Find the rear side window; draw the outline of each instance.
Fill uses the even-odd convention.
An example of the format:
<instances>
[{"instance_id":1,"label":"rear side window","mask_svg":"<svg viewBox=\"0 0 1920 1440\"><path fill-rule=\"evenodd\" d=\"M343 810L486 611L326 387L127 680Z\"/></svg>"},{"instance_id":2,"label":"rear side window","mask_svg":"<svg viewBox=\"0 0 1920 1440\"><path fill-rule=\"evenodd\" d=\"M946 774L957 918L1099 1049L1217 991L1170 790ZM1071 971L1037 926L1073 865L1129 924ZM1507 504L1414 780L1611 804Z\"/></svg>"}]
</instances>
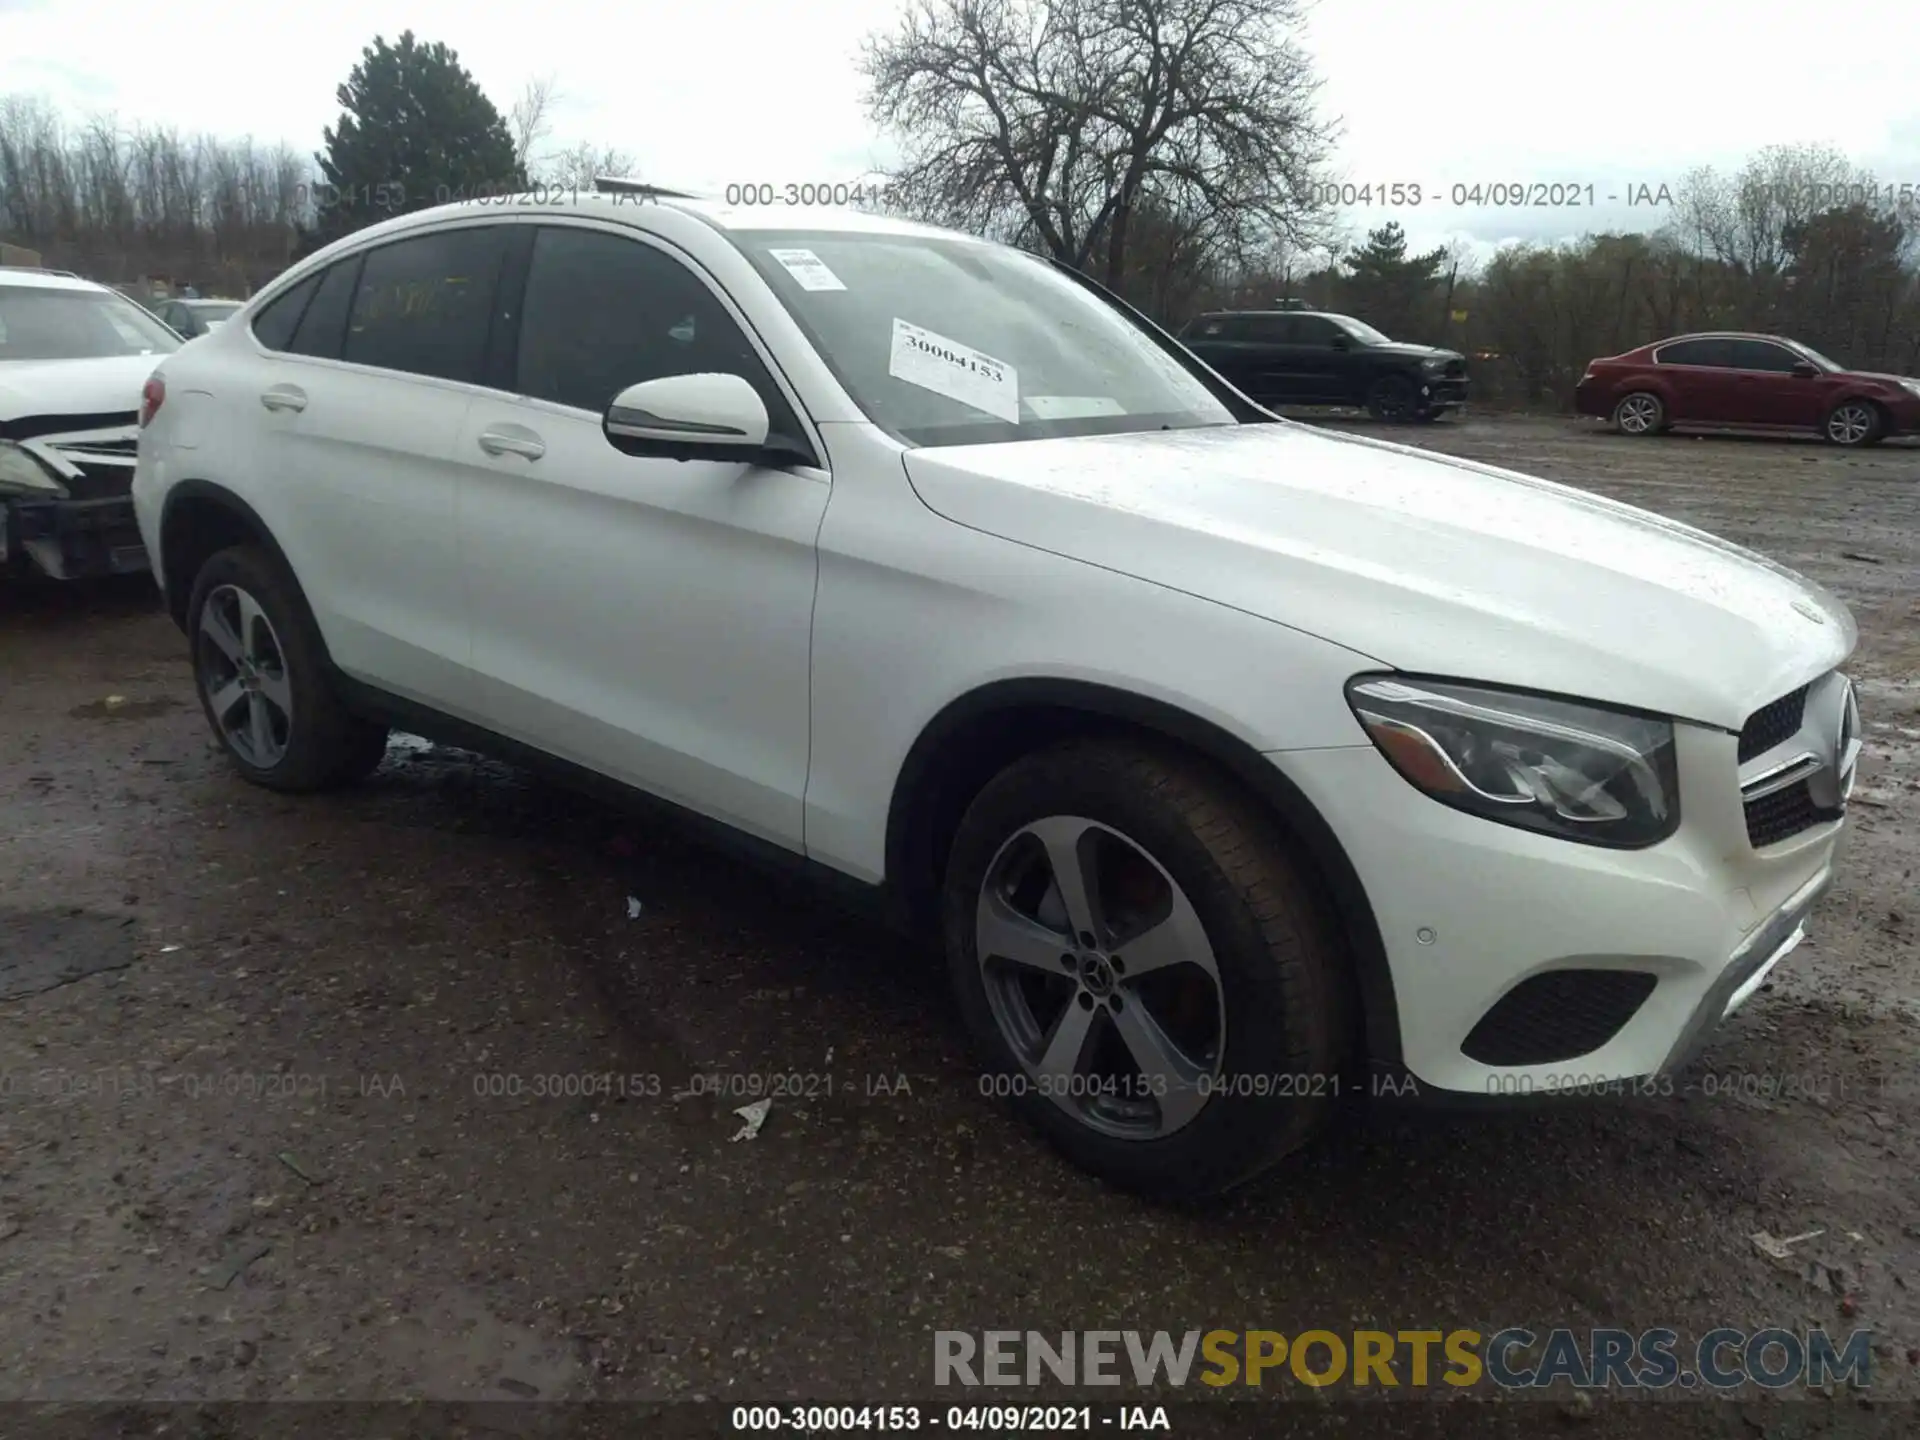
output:
<instances>
[{"instance_id":1,"label":"rear side window","mask_svg":"<svg viewBox=\"0 0 1920 1440\"><path fill-rule=\"evenodd\" d=\"M282 351L287 349L309 301L318 287L320 276L316 274L307 277L271 301L256 314L251 322L255 338L268 349Z\"/></svg>"},{"instance_id":2,"label":"rear side window","mask_svg":"<svg viewBox=\"0 0 1920 1440\"><path fill-rule=\"evenodd\" d=\"M1716 339L1698 339L1680 341L1658 348L1654 357L1657 364L1667 365L1725 367L1729 364L1728 353L1728 342Z\"/></svg>"},{"instance_id":3,"label":"rear side window","mask_svg":"<svg viewBox=\"0 0 1920 1440\"><path fill-rule=\"evenodd\" d=\"M293 353L320 358L340 359L349 314L363 257L356 255L338 262L326 270L286 349Z\"/></svg>"},{"instance_id":4,"label":"rear side window","mask_svg":"<svg viewBox=\"0 0 1920 1440\"><path fill-rule=\"evenodd\" d=\"M805 443L792 411L742 330L707 285L678 260L645 243L600 231L543 225L534 243L523 304L516 369L516 388L524 394L600 414L626 386L672 375L712 372L738 374L752 383L766 405L772 431Z\"/></svg>"},{"instance_id":5,"label":"rear side window","mask_svg":"<svg viewBox=\"0 0 1920 1440\"><path fill-rule=\"evenodd\" d=\"M445 230L389 244L367 252L353 298L342 355L346 361L402 372L468 383L481 381L504 243L501 226Z\"/></svg>"}]
</instances>

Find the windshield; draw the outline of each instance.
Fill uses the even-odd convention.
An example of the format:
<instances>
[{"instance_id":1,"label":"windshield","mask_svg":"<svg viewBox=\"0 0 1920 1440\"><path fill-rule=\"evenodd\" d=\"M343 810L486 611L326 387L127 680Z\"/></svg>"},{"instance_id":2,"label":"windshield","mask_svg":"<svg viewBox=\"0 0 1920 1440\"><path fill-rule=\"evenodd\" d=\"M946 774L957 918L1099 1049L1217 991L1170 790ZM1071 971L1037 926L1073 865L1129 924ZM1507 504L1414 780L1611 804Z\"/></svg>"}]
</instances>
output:
<instances>
[{"instance_id":1,"label":"windshield","mask_svg":"<svg viewBox=\"0 0 1920 1440\"><path fill-rule=\"evenodd\" d=\"M1829 358L1807 346L1796 341L1793 346L1806 358L1822 370L1831 373L1843 372L1846 367L1840 365Z\"/></svg>"},{"instance_id":2,"label":"windshield","mask_svg":"<svg viewBox=\"0 0 1920 1440\"><path fill-rule=\"evenodd\" d=\"M1343 315L1333 315L1328 317L1344 328L1353 337L1369 344L1388 344L1393 343L1388 336L1359 320Z\"/></svg>"},{"instance_id":3,"label":"windshield","mask_svg":"<svg viewBox=\"0 0 1920 1440\"><path fill-rule=\"evenodd\" d=\"M876 424L912 446L936 446L1233 424L1232 415L1189 371L1116 310L1035 256L979 242L889 233L731 231L731 237L762 274L860 407Z\"/></svg>"},{"instance_id":4,"label":"windshield","mask_svg":"<svg viewBox=\"0 0 1920 1440\"><path fill-rule=\"evenodd\" d=\"M133 302L115 294L52 288L0 285L0 361L80 359L169 353L180 348L180 338Z\"/></svg>"}]
</instances>

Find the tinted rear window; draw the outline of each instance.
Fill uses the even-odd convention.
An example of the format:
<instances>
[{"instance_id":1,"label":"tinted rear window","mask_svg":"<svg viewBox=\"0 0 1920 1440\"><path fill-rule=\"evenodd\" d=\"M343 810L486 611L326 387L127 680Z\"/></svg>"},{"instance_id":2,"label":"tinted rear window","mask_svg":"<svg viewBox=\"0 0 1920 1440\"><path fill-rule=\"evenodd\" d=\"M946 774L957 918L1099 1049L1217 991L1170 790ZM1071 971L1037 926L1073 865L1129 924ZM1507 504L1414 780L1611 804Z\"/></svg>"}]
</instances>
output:
<instances>
[{"instance_id":1,"label":"tinted rear window","mask_svg":"<svg viewBox=\"0 0 1920 1440\"><path fill-rule=\"evenodd\" d=\"M287 348L290 352L322 358L340 358L350 308L363 257L357 255L338 262L327 269Z\"/></svg>"},{"instance_id":2,"label":"tinted rear window","mask_svg":"<svg viewBox=\"0 0 1920 1440\"><path fill-rule=\"evenodd\" d=\"M1722 367L1728 364L1728 342L1716 339L1681 340L1659 347L1654 358L1658 364L1668 365L1709 366Z\"/></svg>"},{"instance_id":3,"label":"tinted rear window","mask_svg":"<svg viewBox=\"0 0 1920 1440\"><path fill-rule=\"evenodd\" d=\"M319 284L320 276L316 274L305 278L262 308L251 321L254 335L262 345L271 350L283 351L288 348L308 302Z\"/></svg>"},{"instance_id":4,"label":"tinted rear window","mask_svg":"<svg viewBox=\"0 0 1920 1440\"><path fill-rule=\"evenodd\" d=\"M504 247L502 227L488 226L439 231L379 247L367 253L354 296L343 353L346 361L402 372L478 384L484 372L489 327Z\"/></svg>"}]
</instances>

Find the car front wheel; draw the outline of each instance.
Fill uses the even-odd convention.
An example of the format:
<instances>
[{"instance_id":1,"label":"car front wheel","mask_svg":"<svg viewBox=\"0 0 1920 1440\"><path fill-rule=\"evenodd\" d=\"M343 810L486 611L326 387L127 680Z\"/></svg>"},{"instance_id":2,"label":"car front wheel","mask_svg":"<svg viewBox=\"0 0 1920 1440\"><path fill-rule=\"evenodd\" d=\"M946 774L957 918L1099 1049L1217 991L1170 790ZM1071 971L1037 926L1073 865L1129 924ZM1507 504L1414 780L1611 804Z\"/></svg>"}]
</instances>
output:
<instances>
[{"instance_id":1,"label":"car front wheel","mask_svg":"<svg viewBox=\"0 0 1920 1440\"><path fill-rule=\"evenodd\" d=\"M304 791L323 789L362 778L380 764L388 735L385 728L351 715L334 692L324 664L322 642L294 580L276 559L257 546L243 545L217 552L198 574L187 612L196 685L209 723L235 768L248 780L275 790Z\"/></svg>"},{"instance_id":2,"label":"car front wheel","mask_svg":"<svg viewBox=\"0 0 1920 1440\"><path fill-rule=\"evenodd\" d=\"M1615 430L1622 434L1636 437L1657 434L1666 429L1666 418L1663 403L1658 396L1647 392L1635 392L1621 398L1613 410L1612 423Z\"/></svg>"},{"instance_id":3,"label":"car front wheel","mask_svg":"<svg viewBox=\"0 0 1920 1440\"><path fill-rule=\"evenodd\" d=\"M1827 416L1823 428L1824 437L1831 443L1845 447L1855 447L1875 443L1881 436L1883 428L1879 410L1871 402L1855 400L1843 402L1832 409Z\"/></svg>"},{"instance_id":4,"label":"car front wheel","mask_svg":"<svg viewBox=\"0 0 1920 1440\"><path fill-rule=\"evenodd\" d=\"M1311 893L1268 819L1228 781L1189 756L1126 743L1068 742L1017 762L988 784L967 810L954 843L944 894L946 948L960 1007L984 1059L982 1093L1007 1099L1073 1161L1123 1187L1168 1196L1208 1196L1243 1182L1307 1142L1327 1120L1341 1089L1349 1004L1342 970Z\"/></svg>"},{"instance_id":5,"label":"car front wheel","mask_svg":"<svg viewBox=\"0 0 1920 1440\"><path fill-rule=\"evenodd\" d=\"M1407 423L1414 418L1417 406L1415 389L1411 382L1402 377L1389 375L1375 381L1367 393L1366 407L1375 419L1390 423Z\"/></svg>"}]
</instances>

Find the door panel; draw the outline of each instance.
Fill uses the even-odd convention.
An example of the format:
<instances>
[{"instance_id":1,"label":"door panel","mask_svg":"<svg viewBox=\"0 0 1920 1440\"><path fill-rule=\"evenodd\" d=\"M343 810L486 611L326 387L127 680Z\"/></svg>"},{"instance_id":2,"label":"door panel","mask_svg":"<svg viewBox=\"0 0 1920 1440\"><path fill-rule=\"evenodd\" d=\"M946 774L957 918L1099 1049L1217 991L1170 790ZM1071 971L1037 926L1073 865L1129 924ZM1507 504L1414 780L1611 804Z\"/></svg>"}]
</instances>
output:
<instances>
[{"instance_id":1,"label":"door panel","mask_svg":"<svg viewBox=\"0 0 1920 1440\"><path fill-rule=\"evenodd\" d=\"M464 718L475 718L477 693L471 668L471 632L458 553L456 494L462 472L453 455L482 369L505 243L501 226L455 227L382 245L344 259L301 288L297 314L254 331L276 353L254 372L259 392L241 403L260 405L272 460L274 529L301 579L334 662L355 678Z\"/></svg>"},{"instance_id":2,"label":"door panel","mask_svg":"<svg viewBox=\"0 0 1920 1440\"><path fill-rule=\"evenodd\" d=\"M729 309L679 258L630 237L588 228L543 225L532 249L514 367L525 398L489 394L477 399L455 446L465 473L458 521L475 631L475 662L490 724L514 738L799 851L809 744L811 621L817 571L815 543L830 489L823 470L634 457L613 449L600 428L605 405L626 385L668 374L718 370L744 374L766 397L775 428L784 434L798 423Z\"/></svg>"},{"instance_id":3,"label":"door panel","mask_svg":"<svg viewBox=\"0 0 1920 1440\"><path fill-rule=\"evenodd\" d=\"M819 475L731 463L632 458L612 448L594 416L488 397L475 402L458 447L468 464L460 522L486 712L503 733L798 850L808 754L809 646L816 567L814 546L829 487ZM537 458L480 443L490 433L540 447Z\"/></svg>"},{"instance_id":4,"label":"door panel","mask_svg":"<svg viewBox=\"0 0 1920 1440\"><path fill-rule=\"evenodd\" d=\"M1656 353L1656 372L1667 393L1668 421L1724 423L1732 408L1733 375L1725 366L1724 341L1704 339L1680 341L1661 347Z\"/></svg>"},{"instance_id":5,"label":"door panel","mask_svg":"<svg viewBox=\"0 0 1920 1440\"><path fill-rule=\"evenodd\" d=\"M456 386L289 356L276 358L259 386L275 467L274 487L280 502L274 528L297 571L335 664L358 679L468 718L473 712L469 622L465 613L455 531L455 493L460 474L452 455L471 397ZM304 403L288 406L289 390Z\"/></svg>"},{"instance_id":6,"label":"door panel","mask_svg":"<svg viewBox=\"0 0 1920 1440\"><path fill-rule=\"evenodd\" d=\"M1814 377L1795 377L1790 370L1798 357L1783 347L1760 340L1733 340L1726 342L1729 371L1725 416L1729 424L1772 427L1779 426L1812 427L1820 421L1820 386Z\"/></svg>"}]
</instances>

